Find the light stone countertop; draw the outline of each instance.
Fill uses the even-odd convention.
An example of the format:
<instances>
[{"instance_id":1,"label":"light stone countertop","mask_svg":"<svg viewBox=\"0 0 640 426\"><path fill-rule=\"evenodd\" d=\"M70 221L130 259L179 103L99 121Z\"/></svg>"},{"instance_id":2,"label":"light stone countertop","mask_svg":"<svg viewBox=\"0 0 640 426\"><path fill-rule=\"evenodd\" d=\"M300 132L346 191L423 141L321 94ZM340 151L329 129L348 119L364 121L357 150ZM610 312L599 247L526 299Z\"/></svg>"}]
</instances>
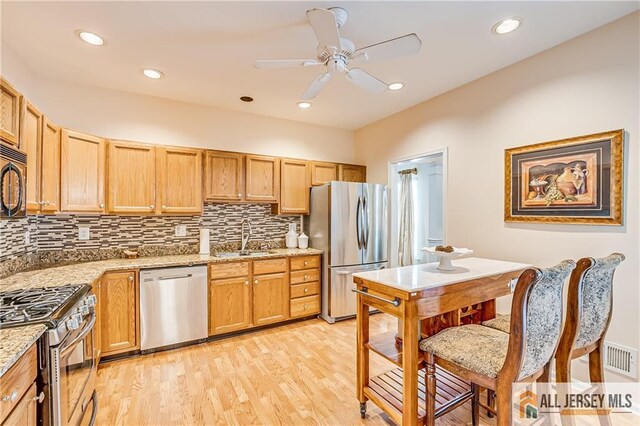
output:
<instances>
[{"instance_id":1,"label":"light stone countertop","mask_svg":"<svg viewBox=\"0 0 640 426\"><path fill-rule=\"evenodd\" d=\"M33 325L4 329L0 329L0 377L2 377L27 350L31 347L46 330L46 326L41 324Z\"/></svg>"},{"instance_id":2,"label":"light stone countertop","mask_svg":"<svg viewBox=\"0 0 640 426\"><path fill-rule=\"evenodd\" d=\"M290 257L322 254L322 250L310 249L270 249L268 254L246 256L231 258L218 257L214 255L203 255L195 254L148 257L142 257L135 259L114 259L81 263L18 273L7 277L0 280L0 291L6 291L42 287L55 287L73 284L91 284L104 273L110 271L133 269L143 269L180 266L199 265L211 263L274 258L279 257Z\"/></svg>"}]
</instances>

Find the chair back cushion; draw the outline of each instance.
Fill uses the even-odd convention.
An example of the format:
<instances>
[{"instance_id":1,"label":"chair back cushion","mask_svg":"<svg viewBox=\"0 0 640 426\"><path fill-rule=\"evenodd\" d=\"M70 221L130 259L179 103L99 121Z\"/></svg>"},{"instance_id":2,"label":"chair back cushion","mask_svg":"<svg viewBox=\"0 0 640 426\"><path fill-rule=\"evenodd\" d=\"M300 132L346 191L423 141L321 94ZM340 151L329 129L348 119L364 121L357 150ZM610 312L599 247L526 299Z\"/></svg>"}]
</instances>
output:
<instances>
[{"instance_id":1,"label":"chair back cushion","mask_svg":"<svg viewBox=\"0 0 640 426\"><path fill-rule=\"evenodd\" d=\"M551 360L554 354L561 334L563 309L563 291L564 283L576 264L570 260L566 260L551 268L541 269L540 279L531 285L529 295L525 302L526 308L526 316L523 320L523 332L522 336L523 344L521 369L518 375L518 380L527 377L535 373Z\"/></svg>"},{"instance_id":2,"label":"chair back cushion","mask_svg":"<svg viewBox=\"0 0 640 426\"><path fill-rule=\"evenodd\" d=\"M573 349L581 348L596 342L604 335L612 313L612 289L614 272L617 267L625 258L623 254L615 253L603 258L594 260L593 266L585 273L578 296L581 306L579 310L579 324L577 337Z\"/></svg>"}]
</instances>

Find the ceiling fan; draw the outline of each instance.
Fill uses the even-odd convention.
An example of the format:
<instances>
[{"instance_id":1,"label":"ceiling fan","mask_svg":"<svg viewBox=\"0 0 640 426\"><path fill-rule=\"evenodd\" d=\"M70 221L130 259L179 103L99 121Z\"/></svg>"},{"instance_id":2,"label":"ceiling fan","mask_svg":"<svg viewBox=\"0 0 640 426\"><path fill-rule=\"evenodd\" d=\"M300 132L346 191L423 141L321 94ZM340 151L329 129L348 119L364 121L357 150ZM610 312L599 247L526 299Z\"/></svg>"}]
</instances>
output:
<instances>
[{"instance_id":1,"label":"ceiling fan","mask_svg":"<svg viewBox=\"0 0 640 426\"><path fill-rule=\"evenodd\" d=\"M381 93L388 89L388 84L359 68L348 68L350 62L363 63L380 60L384 60L416 54L420 51L422 43L419 37L413 33L358 49L354 45L350 40L340 37L339 30L346 22L348 14L343 8L335 7L327 9L314 8L305 12L319 42L316 59L288 60L257 60L254 65L257 69L274 68L307 67L325 65L326 72L316 77L301 96L301 100L310 100L316 97L325 85L330 81L334 74L343 73L348 81L372 93Z\"/></svg>"}]
</instances>

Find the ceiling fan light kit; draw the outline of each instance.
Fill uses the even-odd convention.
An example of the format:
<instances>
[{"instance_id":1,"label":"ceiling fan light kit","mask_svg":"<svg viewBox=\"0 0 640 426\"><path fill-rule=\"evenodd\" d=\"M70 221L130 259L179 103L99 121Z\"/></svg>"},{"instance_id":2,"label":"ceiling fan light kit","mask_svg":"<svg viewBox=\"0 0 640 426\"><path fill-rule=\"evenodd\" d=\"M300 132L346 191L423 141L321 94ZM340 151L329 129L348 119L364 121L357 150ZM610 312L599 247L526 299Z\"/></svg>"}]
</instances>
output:
<instances>
[{"instance_id":1,"label":"ceiling fan light kit","mask_svg":"<svg viewBox=\"0 0 640 426\"><path fill-rule=\"evenodd\" d=\"M389 89L397 90L405 86L401 83L394 83L390 85L359 68L349 68L350 62L364 63L381 60L393 59L419 53L422 43L419 37L414 33L409 34L362 48L356 49L354 44L350 40L340 37L339 29L347 22L348 14L345 9L337 7L325 9L315 8L307 11L307 17L318 40L317 59L279 60L257 60L254 65L256 69L277 68L289 68L317 66L324 65L327 71L317 76L302 94L301 99L307 101L315 98L335 74L344 74L346 79L355 85L371 93L377 94L382 93Z\"/></svg>"}]
</instances>

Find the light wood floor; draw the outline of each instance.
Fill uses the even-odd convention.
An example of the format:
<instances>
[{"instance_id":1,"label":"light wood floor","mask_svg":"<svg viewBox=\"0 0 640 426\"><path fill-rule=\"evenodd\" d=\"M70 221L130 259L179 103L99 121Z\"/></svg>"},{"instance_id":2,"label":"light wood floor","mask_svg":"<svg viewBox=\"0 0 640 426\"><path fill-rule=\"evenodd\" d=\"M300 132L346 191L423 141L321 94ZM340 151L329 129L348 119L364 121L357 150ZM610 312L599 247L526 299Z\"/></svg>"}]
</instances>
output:
<instances>
[{"instance_id":1,"label":"light wood floor","mask_svg":"<svg viewBox=\"0 0 640 426\"><path fill-rule=\"evenodd\" d=\"M308 321L251 333L214 342L102 364L99 369L97 389L99 401L97 425L167 425L171 424L200 425L208 424L261 425L379 425L394 424L370 401L366 419L360 419L358 402L355 395L355 319L330 325L318 319ZM439 425L470 425L470 412L469 403L437 421ZM383 333L396 328L396 319L379 313L371 317L371 333ZM371 358L371 375L377 375L396 367L372 353ZM494 420L483 417L482 424L494 424Z\"/></svg>"}]
</instances>

